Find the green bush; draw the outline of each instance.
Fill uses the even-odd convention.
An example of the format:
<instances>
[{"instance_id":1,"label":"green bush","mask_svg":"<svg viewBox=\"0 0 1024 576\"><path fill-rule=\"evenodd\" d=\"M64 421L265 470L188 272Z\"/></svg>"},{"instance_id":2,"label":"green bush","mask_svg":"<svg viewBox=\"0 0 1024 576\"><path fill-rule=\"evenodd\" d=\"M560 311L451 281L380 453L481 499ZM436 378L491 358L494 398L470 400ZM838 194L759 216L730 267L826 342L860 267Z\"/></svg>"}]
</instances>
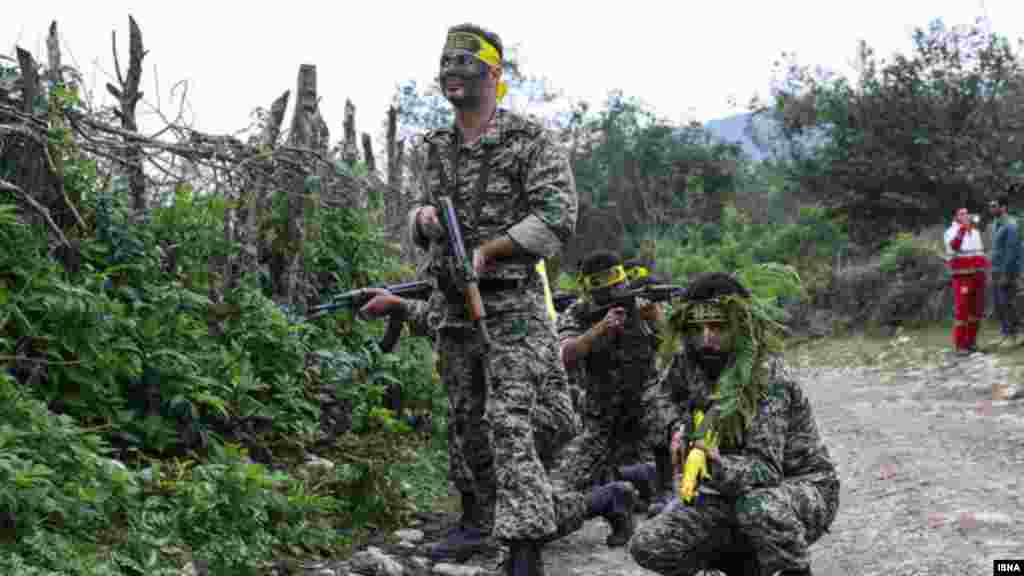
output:
<instances>
[{"instance_id":1,"label":"green bush","mask_svg":"<svg viewBox=\"0 0 1024 576\"><path fill-rule=\"evenodd\" d=\"M209 272L211 259L239 254L241 246L224 238L223 221L228 205L224 198L179 185L172 196L135 223L127 217L127 187L121 177L103 182L93 161L68 156L65 182L81 200L80 212L89 230L74 230L82 266L68 270L51 255L46 229L23 222L10 196L0 192L0 396L0 574L176 574L189 559L206 560L214 574L257 574L270 559L337 554L364 526L399 522L409 510L447 492L444 387L434 373L430 344L421 339L404 339L394 353L382 354L375 342L384 330L381 322L360 322L345 310L312 322L274 302L260 271L249 271L215 303L209 299L211 285L221 280ZM407 279L370 214L348 209L309 210L305 260L324 297L373 282ZM334 444L321 442L319 395L331 388L352 410L351 432ZM432 413L433 437L421 438L400 418L379 406L385 386L400 383L404 403ZM272 209L260 224L269 236L285 222L282 195L275 195ZM308 472L301 459L312 451L337 462L326 472ZM248 458L257 452L274 463L272 468Z\"/></svg>"},{"instance_id":2,"label":"green bush","mask_svg":"<svg viewBox=\"0 0 1024 576\"><path fill-rule=\"evenodd\" d=\"M844 249L848 241L841 224L829 218L824 209L814 206L802 207L798 220L788 224L756 224L743 212L732 205L726 205L721 222L672 228L651 234L646 238L654 241L658 270L676 282L685 283L698 274L713 271L735 272L746 279L754 293L764 297L787 299L802 298L828 286L831 276L833 256L836 252ZM779 276L759 273L768 263L792 266L802 287L798 290L788 288L788 275Z\"/></svg>"},{"instance_id":3,"label":"green bush","mask_svg":"<svg viewBox=\"0 0 1024 576\"><path fill-rule=\"evenodd\" d=\"M883 273L890 274L898 272L908 266L916 266L917 262L924 258L937 256L937 250L925 239L906 232L898 234L883 245L880 256L879 266Z\"/></svg>"}]
</instances>

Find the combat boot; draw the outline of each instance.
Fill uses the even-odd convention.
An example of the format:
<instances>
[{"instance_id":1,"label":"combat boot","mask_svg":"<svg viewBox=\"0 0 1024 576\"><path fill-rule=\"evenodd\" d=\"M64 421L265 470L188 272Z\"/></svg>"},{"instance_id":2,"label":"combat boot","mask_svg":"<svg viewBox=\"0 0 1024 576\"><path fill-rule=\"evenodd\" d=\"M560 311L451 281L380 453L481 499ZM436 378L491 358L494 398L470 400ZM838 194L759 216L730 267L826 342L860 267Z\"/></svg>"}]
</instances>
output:
<instances>
[{"instance_id":1,"label":"combat boot","mask_svg":"<svg viewBox=\"0 0 1024 576\"><path fill-rule=\"evenodd\" d=\"M675 496L675 489L673 481L673 472L671 466L671 454L667 450L661 450L656 452L655 468L656 472L656 489L654 498L647 509L647 516L651 518L662 512L673 500Z\"/></svg>"},{"instance_id":2,"label":"combat boot","mask_svg":"<svg viewBox=\"0 0 1024 576\"><path fill-rule=\"evenodd\" d=\"M484 513L480 508L473 493L465 492L462 496L462 515L457 525L447 532L443 541L428 547L428 554L435 562L448 559L454 559L459 562L463 562L479 551L485 548L490 541L489 531L485 531L484 527L485 523L482 517Z\"/></svg>"},{"instance_id":3,"label":"combat boot","mask_svg":"<svg viewBox=\"0 0 1024 576\"><path fill-rule=\"evenodd\" d=\"M624 546L632 536L635 527L633 515L637 497L636 489L628 482L614 482L594 489L587 497L587 518L602 516L611 526L612 532L606 540L607 546L612 547Z\"/></svg>"},{"instance_id":4,"label":"combat boot","mask_svg":"<svg viewBox=\"0 0 1024 576\"><path fill-rule=\"evenodd\" d=\"M649 503L656 493L657 476L656 471L656 467L654 463L643 463L620 467L618 470L619 479L630 483L637 489L640 500Z\"/></svg>"},{"instance_id":5,"label":"combat boot","mask_svg":"<svg viewBox=\"0 0 1024 576\"><path fill-rule=\"evenodd\" d=\"M542 556L542 544L534 540L517 540L509 542L509 553L505 565L505 576L544 576L544 568Z\"/></svg>"}]
</instances>

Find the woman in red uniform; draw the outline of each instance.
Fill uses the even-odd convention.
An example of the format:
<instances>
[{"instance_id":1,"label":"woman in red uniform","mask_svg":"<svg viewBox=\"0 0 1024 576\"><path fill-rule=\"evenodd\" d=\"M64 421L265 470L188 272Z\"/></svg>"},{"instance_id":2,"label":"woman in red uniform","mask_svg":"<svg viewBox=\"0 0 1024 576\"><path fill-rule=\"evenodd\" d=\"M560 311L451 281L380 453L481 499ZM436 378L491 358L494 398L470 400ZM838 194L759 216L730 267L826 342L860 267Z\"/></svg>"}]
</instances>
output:
<instances>
[{"instance_id":1,"label":"woman in red uniform","mask_svg":"<svg viewBox=\"0 0 1024 576\"><path fill-rule=\"evenodd\" d=\"M957 353L966 354L977 351L976 345L979 322L984 313L985 276L989 261L985 255L980 233L976 227L978 217L968 214L967 208L959 208L956 213L954 223L945 231L944 242L952 275L952 285L954 296L954 317L953 340Z\"/></svg>"}]
</instances>

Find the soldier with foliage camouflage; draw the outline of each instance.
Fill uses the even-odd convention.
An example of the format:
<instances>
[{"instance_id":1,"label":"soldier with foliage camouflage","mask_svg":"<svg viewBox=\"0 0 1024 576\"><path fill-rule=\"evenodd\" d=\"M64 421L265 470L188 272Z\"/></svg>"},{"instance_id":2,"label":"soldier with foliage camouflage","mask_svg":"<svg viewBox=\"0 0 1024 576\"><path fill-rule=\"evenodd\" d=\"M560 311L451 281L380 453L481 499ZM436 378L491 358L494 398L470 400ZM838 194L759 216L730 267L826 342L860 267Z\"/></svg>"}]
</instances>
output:
<instances>
[{"instance_id":1,"label":"soldier with foliage camouflage","mask_svg":"<svg viewBox=\"0 0 1024 576\"><path fill-rule=\"evenodd\" d=\"M840 485L836 469L818 431L810 403L799 384L787 377L780 364L773 361L782 344L770 316L740 283L727 274L714 273L701 276L690 285L689 298L669 318L670 337L685 340L688 399L684 417L673 427L672 458L683 470L679 497L661 513L639 527L629 544L630 554L642 567L666 575L695 574L702 570L717 569L732 573L810 575L809 548L831 525L838 509ZM726 564L747 558L747 565Z\"/></svg>"},{"instance_id":2,"label":"soldier with foliage camouflage","mask_svg":"<svg viewBox=\"0 0 1024 576\"><path fill-rule=\"evenodd\" d=\"M502 79L502 46L500 37L472 24L450 27L440 60L439 85L456 112L454 126L428 132L414 148L413 161L422 168L415 183L418 189L408 218L413 242L430 253L427 271L443 295L437 345L442 375L450 395L450 417L457 432L465 441L461 450L472 472L476 495L486 493L488 486L496 486L492 536L508 542L510 573L534 574L541 570L541 541L555 531L555 514L552 490L536 450L531 420L539 388L545 383L548 366L545 350L555 347L555 333L546 309L541 279L535 267L540 259L555 256L574 232L577 214L577 193L566 153L552 134L537 123L497 107L507 88ZM465 300L452 269L436 207L439 196L450 195L462 226L467 251L472 253L492 344L487 349L467 313ZM454 534L449 540L463 542L479 538L473 534ZM484 406L484 414L477 418L470 411L471 406ZM472 403L457 402L461 398L476 398Z\"/></svg>"}]
</instances>

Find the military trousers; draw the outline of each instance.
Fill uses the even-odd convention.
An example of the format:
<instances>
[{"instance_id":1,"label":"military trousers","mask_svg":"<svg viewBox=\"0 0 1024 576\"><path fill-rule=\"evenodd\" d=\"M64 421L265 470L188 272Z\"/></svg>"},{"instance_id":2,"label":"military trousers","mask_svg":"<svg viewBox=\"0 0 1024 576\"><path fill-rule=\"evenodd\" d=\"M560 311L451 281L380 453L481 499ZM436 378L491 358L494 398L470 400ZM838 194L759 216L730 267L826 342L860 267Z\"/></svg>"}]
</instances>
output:
<instances>
[{"instance_id":1,"label":"military trousers","mask_svg":"<svg viewBox=\"0 0 1024 576\"><path fill-rule=\"evenodd\" d=\"M555 531L555 517L552 490L537 451L533 421L540 392L547 383L551 350L555 350L555 336L549 320L540 313L507 313L488 317L487 325L492 345L487 350L472 328L441 328L438 341L441 376L449 392L449 441L457 460L450 465L449 477L460 491L473 491L486 516L492 518L491 535L502 540L542 539Z\"/></svg>"},{"instance_id":2,"label":"military trousers","mask_svg":"<svg viewBox=\"0 0 1024 576\"><path fill-rule=\"evenodd\" d=\"M565 376L565 371L557 361L557 352L551 349L552 363L538 394L532 418L535 447L544 470L551 471L554 467L556 458L567 444L582 431L582 424L574 406ZM458 411L469 416L469 425L458 426L456 418L448 418L449 481L462 493L473 493L478 510L471 516L479 520L478 528L489 532L493 526L495 487L493 483L493 474L483 474L478 487L463 447L481 449L466 435L484 429L482 418L486 408L484 395L460 394L451 398L452 406L464 406ZM484 456L484 465L494 459ZM471 455L481 456L471 451Z\"/></svg>"},{"instance_id":3,"label":"military trousers","mask_svg":"<svg viewBox=\"0 0 1024 576\"><path fill-rule=\"evenodd\" d=\"M777 487L753 489L737 498L703 495L692 505L677 499L661 513L638 527L628 546L631 555L639 565L658 574L676 576L692 575L702 571L736 565L738 558L752 558L746 567L755 576L770 576L783 569L805 569L810 566L809 546L818 540L831 524L838 508L838 480L813 483L801 481L784 482Z\"/></svg>"}]
</instances>

